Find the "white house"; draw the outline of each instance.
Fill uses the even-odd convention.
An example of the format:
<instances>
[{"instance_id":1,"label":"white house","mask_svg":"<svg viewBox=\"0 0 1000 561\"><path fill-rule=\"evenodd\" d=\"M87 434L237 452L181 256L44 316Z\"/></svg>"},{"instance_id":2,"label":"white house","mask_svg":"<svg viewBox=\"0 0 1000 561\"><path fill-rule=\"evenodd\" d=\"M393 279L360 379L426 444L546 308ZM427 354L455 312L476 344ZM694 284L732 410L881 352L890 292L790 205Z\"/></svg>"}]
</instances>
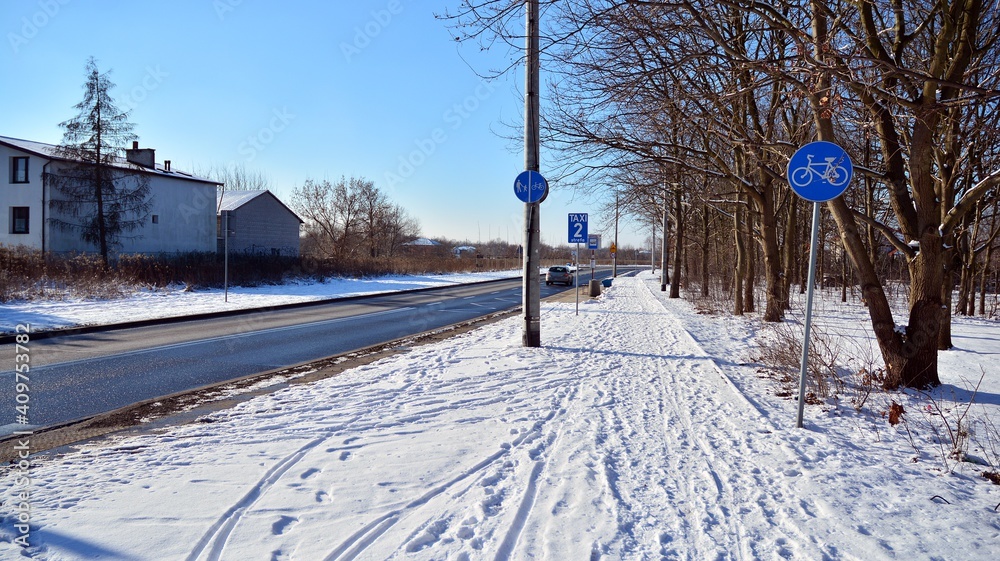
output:
<instances>
[{"instance_id":1,"label":"white house","mask_svg":"<svg viewBox=\"0 0 1000 561\"><path fill-rule=\"evenodd\" d=\"M226 221L228 221L228 248L231 253L261 254L299 257L300 230L303 220L268 190L228 190L218 194L218 250L222 251L226 241L224 234Z\"/></svg>"},{"instance_id":2,"label":"white house","mask_svg":"<svg viewBox=\"0 0 1000 561\"><path fill-rule=\"evenodd\" d=\"M209 252L216 250L215 206L218 182L173 169L169 160L157 165L153 149L140 149L135 142L118 168L149 175L150 211L140 229L122 234L120 253L140 253ZM46 173L56 173L65 160L57 156L57 146L36 142L0 136L0 245L23 245L49 252L94 252L96 247L81 240L76 233L54 227L48 219L54 216L50 204L53 187L42 181Z\"/></svg>"}]
</instances>

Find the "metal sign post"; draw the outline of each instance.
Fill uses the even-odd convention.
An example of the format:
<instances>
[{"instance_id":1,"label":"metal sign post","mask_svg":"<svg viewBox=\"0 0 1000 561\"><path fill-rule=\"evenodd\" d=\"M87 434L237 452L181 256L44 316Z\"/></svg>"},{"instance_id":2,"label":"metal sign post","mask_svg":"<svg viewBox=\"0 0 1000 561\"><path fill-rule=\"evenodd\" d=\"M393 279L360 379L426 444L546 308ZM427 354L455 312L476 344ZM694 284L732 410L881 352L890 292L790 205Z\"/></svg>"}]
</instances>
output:
<instances>
[{"instance_id":1,"label":"metal sign post","mask_svg":"<svg viewBox=\"0 0 1000 561\"><path fill-rule=\"evenodd\" d=\"M600 235L594 234L596 235L589 235L587 240L588 248L592 251L590 260L591 274L591 280L595 280L596 256L596 251L600 246Z\"/></svg>"},{"instance_id":2,"label":"metal sign post","mask_svg":"<svg viewBox=\"0 0 1000 561\"><path fill-rule=\"evenodd\" d=\"M574 258L575 266L575 272L576 310L576 315L579 315L579 279L580 257L580 243L588 243L589 239L588 232L588 213L570 213L568 216L568 243L576 243L576 250Z\"/></svg>"},{"instance_id":3,"label":"metal sign post","mask_svg":"<svg viewBox=\"0 0 1000 561\"><path fill-rule=\"evenodd\" d=\"M807 293L803 348L801 357L796 428L803 428L803 422L813 299L818 248L818 234L821 211L820 203L834 199L843 193L850 182L853 172L852 162L844 150L837 145L829 142L821 141L808 144L799 149L790 159L787 170L787 178L792 189L801 197L813 203L813 211Z\"/></svg>"},{"instance_id":4,"label":"metal sign post","mask_svg":"<svg viewBox=\"0 0 1000 561\"><path fill-rule=\"evenodd\" d=\"M576 303L576 315L579 316L579 263L580 245L578 242L576 245L576 252L574 257L575 265L574 276L575 278L574 283Z\"/></svg>"},{"instance_id":5,"label":"metal sign post","mask_svg":"<svg viewBox=\"0 0 1000 561\"><path fill-rule=\"evenodd\" d=\"M224 301L228 303L228 260L229 252L228 248L229 230L229 210L225 211L222 211L224 215L224 225L225 229L224 234Z\"/></svg>"}]
</instances>

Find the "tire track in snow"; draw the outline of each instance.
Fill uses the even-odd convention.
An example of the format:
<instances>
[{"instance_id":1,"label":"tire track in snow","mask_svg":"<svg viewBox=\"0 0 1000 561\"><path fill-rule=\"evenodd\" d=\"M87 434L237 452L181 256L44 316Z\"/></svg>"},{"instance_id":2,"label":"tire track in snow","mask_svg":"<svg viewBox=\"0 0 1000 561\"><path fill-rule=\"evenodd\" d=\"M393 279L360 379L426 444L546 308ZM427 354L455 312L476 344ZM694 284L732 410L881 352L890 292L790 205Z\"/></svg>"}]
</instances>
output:
<instances>
[{"instance_id":1,"label":"tire track in snow","mask_svg":"<svg viewBox=\"0 0 1000 561\"><path fill-rule=\"evenodd\" d=\"M503 445L500 450L400 508L382 514L343 541L325 557L324 561L346 561L359 558L388 534L400 522L419 513L429 503L463 481L481 475L492 466L526 446L542 438L545 425L554 418L565 411L566 402L573 396L572 392L560 392L558 385L543 382L542 386L557 390L550 407L545 416L535 422L530 430L524 432L508 444ZM428 546L442 534L442 521L458 517L438 510L418 524L407 536L398 551L418 550ZM534 464L527 491L515 519L515 524L522 528L530 513L538 478L545 462L537 459L545 446L555 438L552 433L546 441L527 451ZM429 420L442 412L442 408L432 407L425 416L419 412L406 412L398 419L381 419L378 426L395 426ZM448 392L454 385L450 382L442 382L417 392L425 398L434 393ZM493 391L481 391L484 396L481 400L466 400L462 403L491 404L497 401ZM512 540L508 545L512 548L516 545L517 535L509 533L506 540ZM465 489L449 498L453 500L469 491ZM470 533L474 530L465 525L464 531ZM435 399L426 404L436 406Z\"/></svg>"},{"instance_id":2,"label":"tire track in snow","mask_svg":"<svg viewBox=\"0 0 1000 561\"><path fill-rule=\"evenodd\" d=\"M495 561L502 561L511 559L519 538L527 523L528 518L534 505L537 492L537 482L545 465L544 461L538 460L534 465L528 478L527 487L512 524L498 549Z\"/></svg>"},{"instance_id":3,"label":"tire track in snow","mask_svg":"<svg viewBox=\"0 0 1000 561\"><path fill-rule=\"evenodd\" d=\"M719 493L718 505L729 503L737 512L723 512L737 538L738 549L729 553L738 559L755 559L770 556L804 558L841 558L845 553L832 550L802 530L790 514L791 507L782 506L794 502L799 508L794 517L814 522L816 508L808 504L809 499L791 501L798 496L793 487L794 478L799 476L800 455L776 435L777 430L755 402L746 397L662 302L657 301L660 307L671 316L675 325L674 338L680 333L687 341L674 343L695 348L701 357L693 370L673 369L671 383L675 391L665 391L682 418L708 468L703 477L708 476ZM657 298L646 284L645 292L652 300ZM790 466L781 472L767 466ZM720 428L724 430L698 430L694 427ZM736 401L726 398L736 396Z\"/></svg>"},{"instance_id":4,"label":"tire track in snow","mask_svg":"<svg viewBox=\"0 0 1000 561\"><path fill-rule=\"evenodd\" d=\"M216 561L220 559L225 546L237 525L252 508L282 477L286 473L311 451L331 438L354 426L365 417L365 413L356 415L327 429L323 435L312 440L296 451L282 459L269 469L262 478L255 483L245 495L225 512L208 530L196 544L193 550L187 557L187 561L196 561L203 558L209 561ZM358 393L367 398L369 393L378 405L389 393L391 398L406 393L414 382L408 380L401 386L388 391L360 390L356 385L351 389L359 389ZM380 406L376 405L366 415L377 415Z\"/></svg>"},{"instance_id":5,"label":"tire track in snow","mask_svg":"<svg viewBox=\"0 0 1000 561\"><path fill-rule=\"evenodd\" d=\"M495 462L509 453L509 449L502 449L471 467L447 482L429 491L419 498L396 510L391 511L377 518L349 537L325 557L323 561L335 561L355 559L398 522L407 511L421 507L459 482L484 470Z\"/></svg>"},{"instance_id":6,"label":"tire track in snow","mask_svg":"<svg viewBox=\"0 0 1000 561\"><path fill-rule=\"evenodd\" d=\"M621 313L613 312L613 319L607 323L606 334L595 347L575 350L589 360L590 381L595 385L595 395L587 415L594 420L593 438L596 463L595 473L602 481L600 509L610 515L617 525L614 534L594 541L588 555L594 560L606 556L620 559L649 558L651 551L669 552L670 543L684 543L691 534L686 511L678 507L678 501L684 504L688 493L675 485L678 472L649 459L662 457L668 462L673 458L686 456L681 440L664 433L661 420L667 412L659 389L660 369L671 353L664 345L657 332L650 332L645 326L651 312L661 316L645 302L630 283L624 282L617 288L614 297L629 300ZM628 356L631 368L624 370L620 367L622 356ZM645 354L637 355L635 349L642 349Z\"/></svg>"},{"instance_id":7,"label":"tire track in snow","mask_svg":"<svg viewBox=\"0 0 1000 561\"><path fill-rule=\"evenodd\" d=\"M683 328L646 287L638 283L622 283L617 296L635 302L618 321L621 325L608 339L618 339L623 353L633 348L652 349L647 364L640 372L618 372L606 376L607 391L616 397L618 404L602 412L602 432L606 483L617 504L620 529L616 542L620 557L644 556L657 547L661 556L669 558L754 559L782 553L781 543L792 542L781 535L801 536L778 516L768 493L778 488L779 497L792 497L778 477L767 479L753 474L755 457L775 453L774 437L762 436L773 431L752 429L765 420L751 401L730 395L738 390L723 382L709 357L691 341L684 340ZM637 331L627 325L630 317L634 314L666 316L662 332ZM643 465L656 457L663 457L665 465ZM759 550L761 539L771 540L776 533L778 537ZM772 516L762 513L771 507Z\"/></svg>"},{"instance_id":8,"label":"tire track in snow","mask_svg":"<svg viewBox=\"0 0 1000 561\"><path fill-rule=\"evenodd\" d=\"M325 435L309 442L271 467L257 483L251 487L250 491L216 521L196 544L194 550L187 556L187 561L196 561L204 556L210 561L220 559L226 543L233 530L249 509L290 469L296 464L311 450L327 439L330 435Z\"/></svg>"},{"instance_id":9,"label":"tire track in snow","mask_svg":"<svg viewBox=\"0 0 1000 561\"><path fill-rule=\"evenodd\" d=\"M537 501L541 476L547 465L545 454L557 446L562 437L561 425L542 438L543 429L558 417L566 415L569 406L580 391L580 381L567 387L563 378L556 383L548 382L548 388L555 388L550 409L546 415L535 423L529 434L533 434L532 441L541 439L540 443L528 451L528 459L532 464L521 499L503 539L498 546L494 560L499 561L517 559L515 552L521 540Z\"/></svg>"}]
</instances>

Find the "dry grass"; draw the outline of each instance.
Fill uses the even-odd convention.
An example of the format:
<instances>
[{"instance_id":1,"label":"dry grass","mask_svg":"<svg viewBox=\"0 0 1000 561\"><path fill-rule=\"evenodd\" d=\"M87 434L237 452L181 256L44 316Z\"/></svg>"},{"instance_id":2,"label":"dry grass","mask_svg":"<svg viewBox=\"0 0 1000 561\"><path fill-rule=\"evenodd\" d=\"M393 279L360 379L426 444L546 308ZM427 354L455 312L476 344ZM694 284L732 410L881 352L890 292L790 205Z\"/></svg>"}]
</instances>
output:
<instances>
[{"instance_id":1,"label":"dry grass","mask_svg":"<svg viewBox=\"0 0 1000 561\"><path fill-rule=\"evenodd\" d=\"M774 324L766 324L768 329L757 340L756 359L771 373L780 386L775 393L780 396L790 396L797 385L801 364L804 333L801 325L786 321ZM844 386L838 367L842 355L839 338L832 337L814 325L811 330L811 337L807 367L807 382L814 396L811 401L818 402L818 398L837 398Z\"/></svg>"},{"instance_id":2,"label":"dry grass","mask_svg":"<svg viewBox=\"0 0 1000 561\"><path fill-rule=\"evenodd\" d=\"M0 302L50 300L71 298L106 299L122 297L140 289L155 289L180 284L189 287L221 287L224 282L224 258L213 253L194 253L156 256L142 255L122 255L105 271L98 256L90 254L68 255L46 255L29 248L0 246ZM229 259L229 281L231 286L256 286L280 283L295 279L320 280L339 277L367 277L394 274L432 274L509 269L514 262L510 260L456 259L447 254L443 256L414 254L387 258L352 257L339 259L294 258L257 255L231 255Z\"/></svg>"}]
</instances>

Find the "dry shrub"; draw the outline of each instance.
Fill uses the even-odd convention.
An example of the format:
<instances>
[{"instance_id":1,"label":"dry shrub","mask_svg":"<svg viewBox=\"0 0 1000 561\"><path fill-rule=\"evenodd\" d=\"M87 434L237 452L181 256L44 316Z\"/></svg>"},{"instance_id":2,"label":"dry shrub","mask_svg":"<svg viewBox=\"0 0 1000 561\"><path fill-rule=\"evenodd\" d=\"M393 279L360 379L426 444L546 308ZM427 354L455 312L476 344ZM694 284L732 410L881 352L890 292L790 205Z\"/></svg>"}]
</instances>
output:
<instances>
[{"instance_id":1,"label":"dry shrub","mask_svg":"<svg viewBox=\"0 0 1000 561\"><path fill-rule=\"evenodd\" d=\"M199 287L222 287L225 280L224 256L213 253L190 253L157 255L119 255L106 270L98 256L91 254L68 255L48 254L22 246L14 247L0 246L0 302L62 299L67 298L106 299L119 298L141 289L159 289L175 284L181 284L193 290ZM360 278L395 274L408 275L515 269L520 262L514 259L457 259L449 255L429 255L416 253L389 257L350 256L336 259L317 259L310 257L288 257L254 254L230 254L228 262L228 278L230 286L254 286L279 284L294 279L313 280L342 277Z\"/></svg>"},{"instance_id":2,"label":"dry shrub","mask_svg":"<svg viewBox=\"0 0 1000 561\"><path fill-rule=\"evenodd\" d=\"M801 364L804 327L787 321L780 323L766 325L771 328L765 331L757 339L757 359L768 371L772 372L780 385L779 395L790 395L793 385L797 386ZM807 367L807 381L811 386L815 401L824 398L836 397L844 385L838 370L841 351L839 339L812 325Z\"/></svg>"}]
</instances>

